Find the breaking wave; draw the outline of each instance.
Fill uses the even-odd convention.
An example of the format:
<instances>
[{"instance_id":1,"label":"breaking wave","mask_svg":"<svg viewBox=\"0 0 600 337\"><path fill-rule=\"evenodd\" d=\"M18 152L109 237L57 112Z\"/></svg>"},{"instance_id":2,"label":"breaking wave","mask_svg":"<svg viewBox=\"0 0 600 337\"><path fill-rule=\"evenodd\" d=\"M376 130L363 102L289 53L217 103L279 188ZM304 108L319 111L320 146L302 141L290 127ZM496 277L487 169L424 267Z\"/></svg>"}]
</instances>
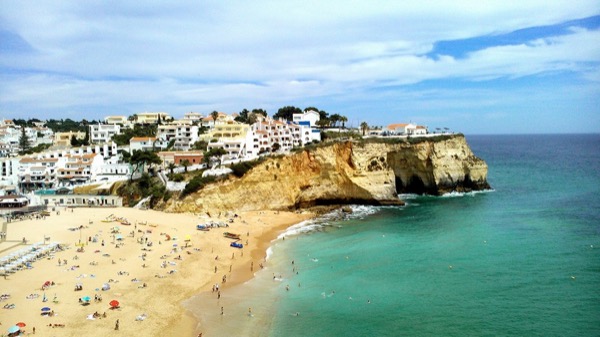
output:
<instances>
[{"instance_id":1,"label":"breaking wave","mask_svg":"<svg viewBox=\"0 0 600 337\"><path fill-rule=\"evenodd\" d=\"M489 190L474 191L466 192L459 192L455 191L443 194L439 197L446 198L463 197L468 196L473 197L478 194L482 194L494 192L496 191L492 189Z\"/></svg>"},{"instance_id":2,"label":"breaking wave","mask_svg":"<svg viewBox=\"0 0 600 337\"><path fill-rule=\"evenodd\" d=\"M314 232L320 232L325 230L330 227L341 227L341 222L356 219L362 219L377 212L383 207L380 206L350 205L349 207L351 211L349 212L342 209L337 209L313 219L303 221L288 228L273 241L280 240L287 237Z\"/></svg>"}]
</instances>

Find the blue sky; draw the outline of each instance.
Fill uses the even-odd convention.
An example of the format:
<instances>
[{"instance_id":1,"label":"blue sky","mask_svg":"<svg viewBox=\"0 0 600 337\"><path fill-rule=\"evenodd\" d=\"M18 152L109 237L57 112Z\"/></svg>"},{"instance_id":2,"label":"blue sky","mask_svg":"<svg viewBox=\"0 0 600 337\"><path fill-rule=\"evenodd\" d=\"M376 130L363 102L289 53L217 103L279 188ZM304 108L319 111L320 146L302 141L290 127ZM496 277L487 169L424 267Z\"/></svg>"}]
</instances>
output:
<instances>
[{"instance_id":1,"label":"blue sky","mask_svg":"<svg viewBox=\"0 0 600 337\"><path fill-rule=\"evenodd\" d=\"M381 126L402 121L435 127L445 127L468 134L600 132L600 4L597 0L565 1L389 1L202 1L195 4L189 1L146 1L142 7L137 1L0 1L0 118L45 118L100 119L107 115L129 115L145 111L165 111L178 118L190 110L207 114L214 110L232 113L244 109L265 108L271 115L283 106L313 107L347 116L351 126L362 123Z\"/></svg>"}]
</instances>

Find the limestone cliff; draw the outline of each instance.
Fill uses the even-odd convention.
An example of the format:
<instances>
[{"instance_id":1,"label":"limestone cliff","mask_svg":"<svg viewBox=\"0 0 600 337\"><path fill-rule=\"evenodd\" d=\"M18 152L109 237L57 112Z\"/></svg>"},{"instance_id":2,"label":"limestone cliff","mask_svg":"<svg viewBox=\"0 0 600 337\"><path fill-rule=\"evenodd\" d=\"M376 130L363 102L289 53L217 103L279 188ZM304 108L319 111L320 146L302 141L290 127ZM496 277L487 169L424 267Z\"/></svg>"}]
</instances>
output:
<instances>
[{"instance_id":1,"label":"limestone cliff","mask_svg":"<svg viewBox=\"0 0 600 337\"><path fill-rule=\"evenodd\" d=\"M303 151L283 157L272 158L255 167L240 179L234 178L215 184L207 186L202 190L181 200L171 201L166 210L177 212L197 212L231 210L240 210L289 209L317 205L357 203L370 204L403 204L396 194L404 192L439 194L451 191L465 191L489 188L486 180L487 166L484 161L474 156L462 135L442 138L431 138L417 142L397 141L393 143L372 142L356 143L338 143Z\"/></svg>"}]
</instances>

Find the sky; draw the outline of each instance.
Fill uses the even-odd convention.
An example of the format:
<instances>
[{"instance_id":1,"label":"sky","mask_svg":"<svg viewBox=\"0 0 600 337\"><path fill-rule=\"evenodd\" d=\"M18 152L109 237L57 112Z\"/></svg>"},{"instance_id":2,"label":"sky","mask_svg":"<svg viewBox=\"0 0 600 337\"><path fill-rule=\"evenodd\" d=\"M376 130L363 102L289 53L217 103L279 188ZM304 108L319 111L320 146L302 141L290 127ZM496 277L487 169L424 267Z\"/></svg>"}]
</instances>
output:
<instances>
[{"instance_id":1,"label":"sky","mask_svg":"<svg viewBox=\"0 0 600 337\"><path fill-rule=\"evenodd\" d=\"M101 119L109 115L131 115L141 112L163 111L179 119L190 110L207 115L214 110L230 113L262 107L272 116L281 106L314 107L348 117L347 125L356 127L363 121L374 127L407 122L471 134L566 133L600 133L600 0L555 1L539 0L515 1L352 1L280 1L128 1L0 0L0 119Z\"/></svg>"}]
</instances>

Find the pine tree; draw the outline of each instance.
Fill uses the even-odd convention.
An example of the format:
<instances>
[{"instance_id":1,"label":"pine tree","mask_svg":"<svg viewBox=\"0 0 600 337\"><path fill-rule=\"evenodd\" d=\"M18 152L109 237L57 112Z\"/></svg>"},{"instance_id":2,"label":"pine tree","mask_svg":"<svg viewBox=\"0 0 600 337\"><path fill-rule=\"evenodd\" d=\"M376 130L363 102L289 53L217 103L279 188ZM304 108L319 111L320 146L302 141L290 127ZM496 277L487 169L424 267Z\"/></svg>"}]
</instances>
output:
<instances>
[{"instance_id":1,"label":"pine tree","mask_svg":"<svg viewBox=\"0 0 600 337\"><path fill-rule=\"evenodd\" d=\"M21 129L21 135L19 139L20 154L24 154L25 153L29 150L31 146L29 142L29 140L26 134L25 126L22 126Z\"/></svg>"}]
</instances>

